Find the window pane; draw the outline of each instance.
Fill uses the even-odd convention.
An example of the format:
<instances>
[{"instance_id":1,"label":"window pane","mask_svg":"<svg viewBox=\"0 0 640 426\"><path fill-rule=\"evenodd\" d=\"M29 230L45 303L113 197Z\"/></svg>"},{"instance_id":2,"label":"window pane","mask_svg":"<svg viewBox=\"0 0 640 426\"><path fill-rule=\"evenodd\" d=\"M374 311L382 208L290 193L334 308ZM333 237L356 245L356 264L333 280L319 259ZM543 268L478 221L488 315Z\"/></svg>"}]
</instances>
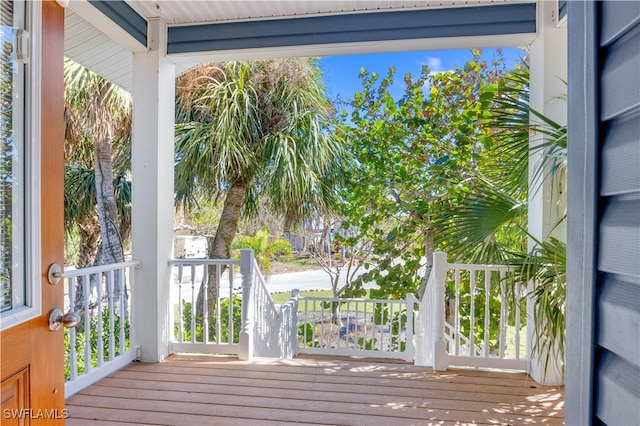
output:
<instances>
[{"instance_id":1,"label":"window pane","mask_svg":"<svg viewBox=\"0 0 640 426\"><path fill-rule=\"evenodd\" d=\"M0 289L0 308L2 312L22 307L26 304L25 277L24 278L25 264L24 253L25 245L24 218L25 214L24 133L24 66L15 60L16 32L17 28L24 28L24 2L8 1L0 2L0 40L1 44L0 59L0 82L1 86L0 109Z\"/></svg>"}]
</instances>

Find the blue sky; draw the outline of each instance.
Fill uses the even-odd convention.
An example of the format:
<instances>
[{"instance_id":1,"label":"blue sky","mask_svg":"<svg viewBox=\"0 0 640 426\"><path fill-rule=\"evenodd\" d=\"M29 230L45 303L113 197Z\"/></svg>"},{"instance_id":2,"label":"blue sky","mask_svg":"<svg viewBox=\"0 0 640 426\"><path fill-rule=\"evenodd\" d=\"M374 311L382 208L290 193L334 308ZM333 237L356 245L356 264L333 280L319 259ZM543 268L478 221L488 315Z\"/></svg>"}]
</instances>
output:
<instances>
[{"instance_id":1,"label":"blue sky","mask_svg":"<svg viewBox=\"0 0 640 426\"><path fill-rule=\"evenodd\" d=\"M376 72L382 76L386 75L390 66L395 66L397 79L400 83L405 73L410 72L414 77L418 75L423 65L427 64L432 72L452 70L456 66L462 67L472 56L470 49L463 49L459 50L418 51L376 54L370 54L335 56L324 57L320 59L320 65L324 71L327 85L332 100L339 96L344 99L351 99L354 93L360 90L361 83L358 77L361 66L372 72ZM506 63L511 65L521 57L526 56L524 51L513 48L502 48ZM482 49L482 57L490 62L496 53L496 49ZM398 86L398 95L401 94L403 85L401 82Z\"/></svg>"}]
</instances>

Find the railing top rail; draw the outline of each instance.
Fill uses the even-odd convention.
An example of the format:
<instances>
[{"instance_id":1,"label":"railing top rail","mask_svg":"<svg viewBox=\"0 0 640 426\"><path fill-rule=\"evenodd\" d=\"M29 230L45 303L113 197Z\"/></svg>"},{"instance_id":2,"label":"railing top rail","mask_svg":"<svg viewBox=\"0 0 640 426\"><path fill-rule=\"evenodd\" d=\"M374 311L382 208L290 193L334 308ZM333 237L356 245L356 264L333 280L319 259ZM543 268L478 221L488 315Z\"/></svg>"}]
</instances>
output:
<instances>
[{"instance_id":1,"label":"railing top rail","mask_svg":"<svg viewBox=\"0 0 640 426\"><path fill-rule=\"evenodd\" d=\"M379 303L402 303L407 301L404 299L375 299L353 298L342 298L311 296L300 296L299 299L300 301L305 300L317 301L330 302L336 302L347 303L356 302Z\"/></svg>"},{"instance_id":2,"label":"railing top rail","mask_svg":"<svg viewBox=\"0 0 640 426\"><path fill-rule=\"evenodd\" d=\"M92 274L97 273L110 271L128 267L140 267L140 261L131 260L131 261L122 262L118 263L101 265L90 267L70 270L66 270L62 273L64 278L70 278Z\"/></svg>"},{"instance_id":3,"label":"railing top rail","mask_svg":"<svg viewBox=\"0 0 640 426\"><path fill-rule=\"evenodd\" d=\"M273 311L276 311L276 307L272 297L266 285L266 281L260 270L256 259L254 257L253 262L254 272L258 279L255 284L261 286Z\"/></svg>"},{"instance_id":4,"label":"railing top rail","mask_svg":"<svg viewBox=\"0 0 640 426\"><path fill-rule=\"evenodd\" d=\"M199 258L197 259L171 259L168 263L173 266L188 265L240 265L240 259L217 259Z\"/></svg>"},{"instance_id":5,"label":"railing top rail","mask_svg":"<svg viewBox=\"0 0 640 426\"><path fill-rule=\"evenodd\" d=\"M513 271L517 268L507 265L483 264L471 264L451 263L447 263L447 269L455 269L478 270L496 270Z\"/></svg>"}]
</instances>

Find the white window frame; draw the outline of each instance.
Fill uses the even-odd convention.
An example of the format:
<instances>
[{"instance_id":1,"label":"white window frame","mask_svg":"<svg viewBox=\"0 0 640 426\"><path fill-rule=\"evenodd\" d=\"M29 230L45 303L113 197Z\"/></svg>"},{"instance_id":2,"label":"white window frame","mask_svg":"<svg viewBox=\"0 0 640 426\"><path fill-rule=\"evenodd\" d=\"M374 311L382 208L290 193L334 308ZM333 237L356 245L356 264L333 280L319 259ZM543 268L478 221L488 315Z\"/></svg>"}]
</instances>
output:
<instances>
[{"instance_id":1,"label":"white window frame","mask_svg":"<svg viewBox=\"0 0 640 426\"><path fill-rule=\"evenodd\" d=\"M0 316L0 330L4 330L38 317L42 314L42 290L43 280L41 270L41 114L41 75L42 3L28 0L16 0L25 2L26 12L26 28L29 32L29 62L26 67L25 82L26 94L25 98L24 135L24 187L26 191L24 207L24 267L18 285L25 284L25 304L5 312Z\"/></svg>"}]
</instances>

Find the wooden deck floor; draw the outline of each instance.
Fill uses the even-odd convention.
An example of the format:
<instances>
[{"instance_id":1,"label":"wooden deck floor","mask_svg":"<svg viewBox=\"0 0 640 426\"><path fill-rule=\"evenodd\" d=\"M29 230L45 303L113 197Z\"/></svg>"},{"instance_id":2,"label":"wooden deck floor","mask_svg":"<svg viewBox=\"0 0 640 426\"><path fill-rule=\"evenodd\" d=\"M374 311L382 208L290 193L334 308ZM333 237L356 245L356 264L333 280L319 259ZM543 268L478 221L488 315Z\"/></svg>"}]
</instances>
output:
<instances>
[{"instance_id":1,"label":"wooden deck floor","mask_svg":"<svg viewBox=\"0 0 640 426\"><path fill-rule=\"evenodd\" d=\"M160 364L135 363L115 373L67 400L70 417L65 424L73 426L140 424L167 425L261 425L284 424L353 425L491 424L562 424L564 415L564 388L539 386L523 373L492 372L469 370L453 370L442 373L411 365L366 361L318 359L273 360L257 360L250 363L222 357L175 355Z\"/></svg>"}]
</instances>

